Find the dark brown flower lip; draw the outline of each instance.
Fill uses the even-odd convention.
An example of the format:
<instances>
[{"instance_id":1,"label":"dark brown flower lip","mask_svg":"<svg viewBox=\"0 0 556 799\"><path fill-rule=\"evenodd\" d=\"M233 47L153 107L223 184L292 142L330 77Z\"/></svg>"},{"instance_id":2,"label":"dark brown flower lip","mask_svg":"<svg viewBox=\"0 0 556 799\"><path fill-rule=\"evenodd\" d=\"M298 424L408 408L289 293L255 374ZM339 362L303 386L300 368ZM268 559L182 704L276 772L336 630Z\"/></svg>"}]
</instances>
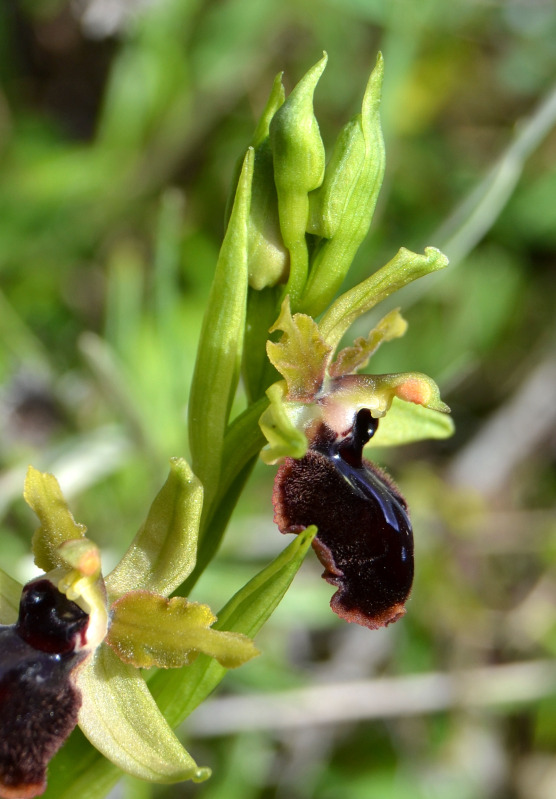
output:
<instances>
[{"instance_id":1,"label":"dark brown flower lip","mask_svg":"<svg viewBox=\"0 0 556 799\"><path fill-rule=\"evenodd\" d=\"M339 436L324 425L316 431L307 454L301 459L287 458L277 472L274 492L275 520L281 532L298 532L313 523L319 530L312 545L325 569L322 577L339 588L330 601L333 611L346 620L375 629L399 619L405 611L404 605L410 593L413 576L413 536L406 504L396 487L384 472L362 457L362 448L377 428L378 422L367 409L358 412L348 436Z\"/></svg>"},{"instance_id":2,"label":"dark brown flower lip","mask_svg":"<svg viewBox=\"0 0 556 799\"><path fill-rule=\"evenodd\" d=\"M48 763L76 725L82 696L75 684L75 673L89 653L82 648L89 617L82 609L60 592L48 578L39 578L26 585L21 597L18 621L13 625L0 626L0 797L7 799L24 799L40 795L46 789L46 770Z\"/></svg>"}]
</instances>

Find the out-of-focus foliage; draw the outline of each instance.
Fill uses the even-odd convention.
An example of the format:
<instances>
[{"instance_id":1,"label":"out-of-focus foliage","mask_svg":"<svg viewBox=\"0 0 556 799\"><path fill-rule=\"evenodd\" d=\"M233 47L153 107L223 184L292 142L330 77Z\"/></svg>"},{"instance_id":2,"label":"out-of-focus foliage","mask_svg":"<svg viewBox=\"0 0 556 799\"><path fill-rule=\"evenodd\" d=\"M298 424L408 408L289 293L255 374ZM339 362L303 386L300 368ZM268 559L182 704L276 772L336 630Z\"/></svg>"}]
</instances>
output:
<instances>
[{"instance_id":1,"label":"out-of-focus foliage","mask_svg":"<svg viewBox=\"0 0 556 799\"><path fill-rule=\"evenodd\" d=\"M18 497L28 462L57 474L72 503L95 530L107 530L102 546L108 557L122 554L147 511L146 502L163 478L168 457L187 454L185 411L197 339L224 226L225 205L237 157L246 148L277 71L284 69L288 90L326 48L330 59L315 98L325 146L360 104L361 89L380 48L386 65L382 112L387 154L386 178L370 237L362 246L349 280L354 285L404 246L417 250L430 243L452 254L453 267L398 296L411 332L373 357L373 372L418 369L435 377L454 413L458 434L450 441L415 445L396 452L390 465L411 506L416 538L416 582L406 618L378 634L335 623L323 600L331 593L312 562L256 643L265 655L229 678L230 689L270 698L253 731L222 725L217 705L186 730L197 758L213 767L214 780L197 787L149 788L155 796L215 799L319 798L548 799L556 794L556 704L554 682L544 685L530 668L556 656L555 459L556 132L547 117L556 71L556 8L550 0L515 0L486 4L477 0L281 0L190 0L57 2L2 3L0 11L0 525L2 567L23 579L32 520ZM411 697L391 717L321 724L308 707L305 727L287 726L271 701L273 693L344 680L399 676L391 707L408 676L434 674L435 713ZM216 563L203 578L198 594L217 607L284 544L271 522L271 468L256 469ZM524 662L520 679L493 692L440 703L443 675ZM502 160L531 120L542 132L521 158ZM479 214L451 215L471 195ZM481 205L472 194L490 174ZM129 783L129 797L151 795Z\"/></svg>"}]
</instances>

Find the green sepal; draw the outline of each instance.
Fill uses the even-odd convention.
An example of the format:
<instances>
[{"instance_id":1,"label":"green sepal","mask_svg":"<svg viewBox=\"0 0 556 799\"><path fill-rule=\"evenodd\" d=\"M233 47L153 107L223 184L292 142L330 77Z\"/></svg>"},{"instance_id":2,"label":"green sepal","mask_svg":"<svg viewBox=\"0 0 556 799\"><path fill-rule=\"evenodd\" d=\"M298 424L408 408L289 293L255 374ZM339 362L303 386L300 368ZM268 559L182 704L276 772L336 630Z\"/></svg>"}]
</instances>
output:
<instances>
[{"instance_id":1,"label":"green sepal","mask_svg":"<svg viewBox=\"0 0 556 799\"><path fill-rule=\"evenodd\" d=\"M285 379L288 387L288 399L311 402L322 385L328 361L332 350L323 339L316 323L310 316L298 313L292 316L288 296L283 301L279 317L270 329L271 333L277 330L284 331L278 343L267 341L267 353L270 361Z\"/></svg>"},{"instance_id":2,"label":"green sepal","mask_svg":"<svg viewBox=\"0 0 556 799\"><path fill-rule=\"evenodd\" d=\"M224 440L223 461L219 490L214 502L212 511L203 520L205 531L198 549L196 567L188 579L177 591L182 596L188 596L209 562L217 551L234 507L264 443L264 437L257 422L268 403L268 398L264 397L251 405L230 424Z\"/></svg>"},{"instance_id":3,"label":"green sepal","mask_svg":"<svg viewBox=\"0 0 556 799\"><path fill-rule=\"evenodd\" d=\"M384 65L382 56L379 52L376 65L369 79L362 103L362 113L345 126L338 138L325 173L323 184L314 194L311 231L324 236L313 257L309 277L298 309L314 316L320 314L334 297L351 265L356 254L370 227L384 174L385 160L384 145L379 115ZM314 217L320 214L320 221L316 222Z\"/></svg>"},{"instance_id":4,"label":"green sepal","mask_svg":"<svg viewBox=\"0 0 556 799\"><path fill-rule=\"evenodd\" d=\"M110 599L117 598L132 590L147 590L166 596L173 592L191 573L196 563L198 533L203 502L203 490L202 485L183 458L171 458L169 476L153 502L146 519L124 556L105 580Z\"/></svg>"},{"instance_id":5,"label":"green sepal","mask_svg":"<svg viewBox=\"0 0 556 799\"><path fill-rule=\"evenodd\" d=\"M370 447L395 446L407 444L426 439L442 439L450 437L454 431L454 424L452 418L447 414L418 405L404 401L394 397L389 411L381 420L377 431L370 442Z\"/></svg>"},{"instance_id":6,"label":"green sepal","mask_svg":"<svg viewBox=\"0 0 556 799\"><path fill-rule=\"evenodd\" d=\"M231 631L254 637L275 610L289 587L303 560L316 533L316 528L312 526L300 533L273 561L236 593L218 614L218 621L214 624L215 629ZM194 663L185 669L168 672L158 672L148 684L159 706L172 726L179 724L212 692L226 674L226 669L215 660L201 654Z\"/></svg>"},{"instance_id":7,"label":"green sepal","mask_svg":"<svg viewBox=\"0 0 556 799\"><path fill-rule=\"evenodd\" d=\"M308 251L305 237L309 216L309 193L320 186L324 175L325 152L318 124L313 109L313 97L316 86L326 65L328 55L324 54L323 58L306 73L274 115L270 124L270 143L273 155L274 177L277 192L280 227L283 241L290 254L290 272L286 290L295 305L302 292L307 278L308 268Z\"/></svg>"},{"instance_id":8,"label":"green sepal","mask_svg":"<svg viewBox=\"0 0 556 799\"><path fill-rule=\"evenodd\" d=\"M86 528L83 524L76 523L62 494L59 484L54 475L40 472L30 465L25 479L24 498L29 507L35 512L41 523L33 535L32 544L35 564L46 573L65 564L57 548L64 542L85 536Z\"/></svg>"},{"instance_id":9,"label":"green sepal","mask_svg":"<svg viewBox=\"0 0 556 799\"><path fill-rule=\"evenodd\" d=\"M0 624L6 625L14 623L18 619L19 603L22 590L22 585L17 581L0 569Z\"/></svg>"},{"instance_id":10,"label":"green sepal","mask_svg":"<svg viewBox=\"0 0 556 799\"><path fill-rule=\"evenodd\" d=\"M236 193L236 197L218 260L202 328L189 402L189 437L193 470L203 484L206 504L210 505L218 487L224 437L232 401L237 387L244 337L248 275L248 233L251 185L253 170L254 153L251 147L246 154Z\"/></svg>"},{"instance_id":11,"label":"green sepal","mask_svg":"<svg viewBox=\"0 0 556 799\"><path fill-rule=\"evenodd\" d=\"M138 668L149 668L156 666L163 668L174 668L190 664L201 652L215 658L226 668L236 668L260 653L250 639L238 633L220 631L211 628L216 619L208 606L179 597L167 599L145 591L129 592L111 606L112 621L106 640L122 661Z\"/></svg>"},{"instance_id":12,"label":"green sepal","mask_svg":"<svg viewBox=\"0 0 556 799\"><path fill-rule=\"evenodd\" d=\"M271 405L262 414L259 421L260 428L267 441L267 445L261 450L260 457L266 464L273 464L285 457L302 458L308 450L307 438L299 427L303 427L303 414L309 410L311 406L286 401L287 388L285 381L279 381L269 387L266 393Z\"/></svg>"},{"instance_id":13,"label":"green sepal","mask_svg":"<svg viewBox=\"0 0 556 799\"><path fill-rule=\"evenodd\" d=\"M198 782L210 777L210 769L199 768L191 756L182 746L158 708L139 670L123 663L109 647L101 645L89 661L77 672L77 682L82 694L82 704L79 714L79 725L87 738L101 753L126 773L152 782L169 783L191 779Z\"/></svg>"},{"instance_id":14,"label":"green sepal","mask_svg":"<svg viewBox=\"0 0 556 799\"><path fill-rule=\"evenodd\" d=\"M337 347L344 334L355 320L399 289L416 279L447 266L449 259L434 247L426 247L423 255L414 253L402 247L393 259L362 282L339 297L323 316L319 324L319 328L324 339L333 349Z\"/></svg>"},{"instance_id":15,"label":"green sepal","mask_svg":"<svg viewBox=\"0 0 556 799\"><path fill-rule=\"evenodd\" d=\"M331 377L335 377L351 373L366 366L370 358L377 350L382 343L387 342L404 335L407 329L407 322L401 315L399 309L393 309L379 321L366 338L361 337L355 340L353 345L345 348L339 352L334 362L330 365L328 372Z\"/></svg>"}]
</instances>

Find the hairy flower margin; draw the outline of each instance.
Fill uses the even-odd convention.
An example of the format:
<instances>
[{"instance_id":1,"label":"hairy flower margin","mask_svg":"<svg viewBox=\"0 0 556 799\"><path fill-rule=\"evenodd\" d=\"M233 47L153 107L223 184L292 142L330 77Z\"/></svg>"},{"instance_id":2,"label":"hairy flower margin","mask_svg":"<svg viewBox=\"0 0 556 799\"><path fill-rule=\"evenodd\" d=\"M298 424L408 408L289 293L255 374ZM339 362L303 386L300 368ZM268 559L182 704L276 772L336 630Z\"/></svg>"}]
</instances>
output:
<instances>
[{"instance_id":1,"label":"hairy flower margin","mask_svg":"<svg viewBox=\"0 0 556 799\"><path fill-rule=\"evenodd\" d=\"M422 256L402 248L387 265L333 301L370 226L384 171L384 151L379 115L383 67L381 55L369 79L360 112L341 129L328 161L313 109L313 94L326 65L326 54L286 97L279 75L245 157L238 166L236 186L200 338L188 410L191 467L181 458L172 459L169 478L155 499L146 520L119 565L103 581L97 548L85 538L85 528L74 521L53 476L29 470L24 497L42 521L33 541L36 564L45 572L45 580L89 617L82 654L73 636L71 655L78 654L68 678L82 696L79 725L93 746L75 733L50 764L47 797L69 799L77 785L87 786L88 799L101 798L123 771L154 782L206 779L209 770L198 767L171 731L217 686L227 670L257 654L251 640L283 597L317 531L309 524L276 559L237 592L215 618L207 607L184 599L217 550L234 506L260 450L265 463L305 457L319 423L348 434L360 408L382 421L372 443L383 446L451 434L452 426L433 380L417 372L398 375L356 375L380 344L405 333L406 324L397 310L386 315L367 336L333 356L353 321L403 286L448 264L446 257L431 247ZM21 586L0 571L0 621L10 639L20 636L25 600L17 617ZM4 759L11 753L0 748L0 796L37 795L44 787L44 767L60 742L45 748L40 785L18 794L5 782ZM248 401L245 411L233 419L231 413L241 373ZM30 725L36 720L32 701L26 707ZM5 679L11 666L1 663L0 679ZM151 677L140 669L159 666Z\"/></svg>"}]
</instances>

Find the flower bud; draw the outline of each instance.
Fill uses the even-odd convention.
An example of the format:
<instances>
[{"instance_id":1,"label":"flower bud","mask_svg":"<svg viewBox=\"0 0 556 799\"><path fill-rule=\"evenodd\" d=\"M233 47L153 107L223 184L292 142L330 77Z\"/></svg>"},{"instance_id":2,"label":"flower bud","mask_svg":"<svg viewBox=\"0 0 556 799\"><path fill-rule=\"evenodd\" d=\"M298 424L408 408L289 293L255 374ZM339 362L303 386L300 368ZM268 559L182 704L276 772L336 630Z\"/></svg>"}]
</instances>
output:
<instances>
[{"instance_id":1,"label":"flower bud","mask_svg":"<svg viewBox=\"0 0 556 799\"><path fill-rule=\"evenodd\" d=\"M254 150L254 166L251 195L248 236L248 266L249 286L258 291L287 280L289 264L289 254L282 240L278 215L278 201L274 180L272 152L269 139L269 126L274 115L284 102L285 94L281 79L283 73L279 73L276 77L268 100L252 137L251 144ZM242 162L238 162L234 184L238 181Z\"/></svg>"},{"instance_id":2,"label":"flower bud","mask_svg":"<svg viewBox=\"0 0 556 799\"><path fill-rule=\"evenodd\" d=\"M331 239L337 231L344 214L356 181L363 165L365 156L365 144L361 122L361 115L359 114L342 128L336 140L321 186L309 194L310 208L310 215L307 232L326 239Z\"/></svg>"},{"instance_id":3,"label":"flower bud","mask_svg":"<svg viewBox=\"0 0 556 799\"><path fill-rule=\"evenodd\" d=\"M248 277L250 287L258 291L270 287L287 280L289 269L289 254L282 240L278 214L278 200L273 177L272 154L268 138L255 150L255 155L248 237Z\"/></svg>"},{"instance_id":4,"label":"flower bud","mask_svg":"<svg viewBox=\"0 0 556 799\"><path fill-rule=\"evenodd\" d=\"M338 138L321 187L311 199L312 213L309 231L324 237L313 256L310 273L300 305L303 311L313 316L320 314L337 292L370 226L384 173L384 146L379 115L383 70L383 60L380 54L376 66L370 77L363 100L362 113L345 126Z\"/></svg>"},{"instance_id":5,"label":"flower bud","mask_svg":"<svg viewBox=\"0 0 556 799\"><path fill-rule=\"evenodd\" d=\"M303 289L307 277L308 255L305 237L309 214L309 193L320 186L324 175L325 153L318 125L313 109L313 93L328 60L326 55L304 76L272 118L270 125L270 143L273 156L274 178L277 191L280 228L283 240L290 253L290 273L287 290L293 301L297 300Z\"/></svg>"}]
</instances>

